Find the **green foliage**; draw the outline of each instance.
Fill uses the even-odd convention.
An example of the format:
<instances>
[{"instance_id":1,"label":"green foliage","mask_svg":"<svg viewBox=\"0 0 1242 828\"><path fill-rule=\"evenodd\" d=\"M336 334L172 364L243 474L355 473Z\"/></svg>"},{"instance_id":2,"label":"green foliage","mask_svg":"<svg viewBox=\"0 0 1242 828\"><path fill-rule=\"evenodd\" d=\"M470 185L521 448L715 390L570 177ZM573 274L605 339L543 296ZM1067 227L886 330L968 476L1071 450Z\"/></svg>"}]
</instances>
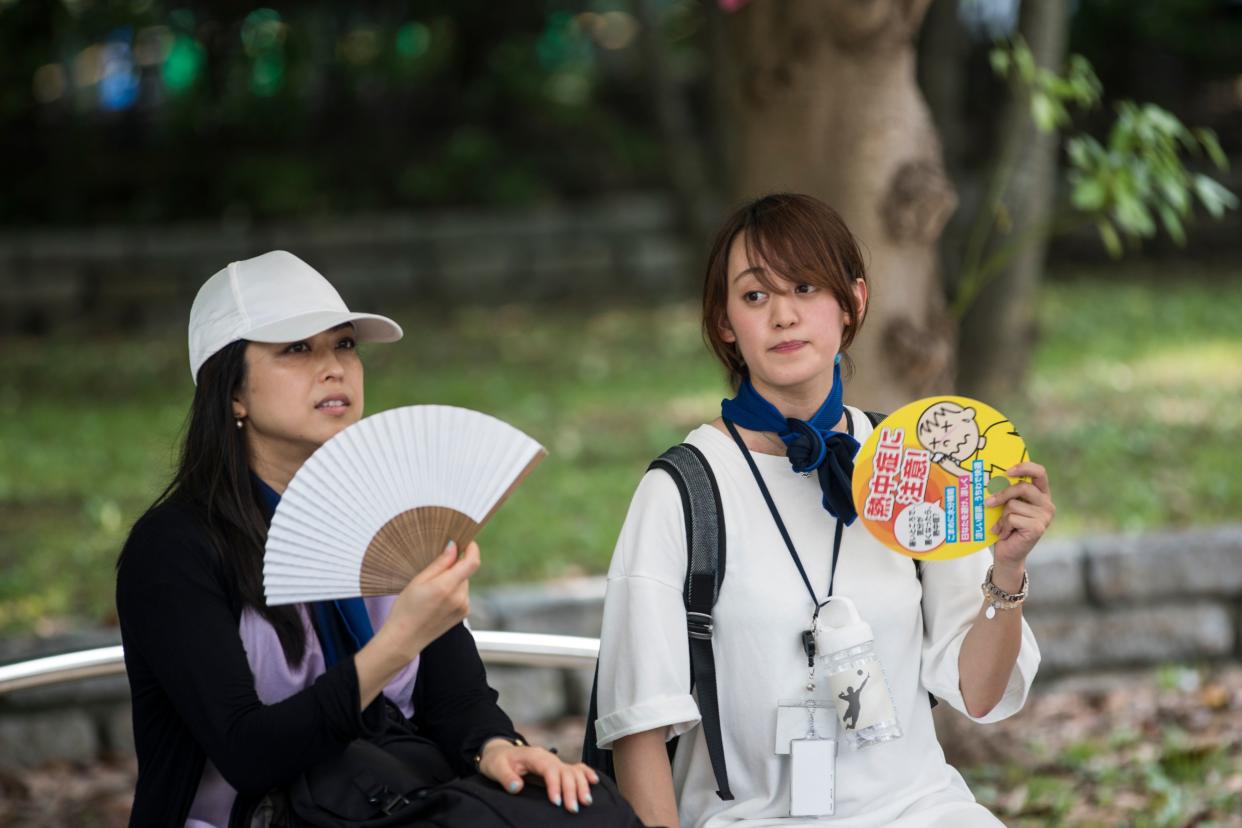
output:
<instances>
[{"instance_id":1,"label":"green foliage","mask_svg":"<svg viewBox=\"0 0 1242 828\"><path fill-rule=\"evenodd\" d=\"M1068 204L1058 206L1046 225L1010 228L1005 200L1016 170L1026 161L1013 152L1000 159L981 212L968 240L951 309L960 320L985 286L1001 272L1021 249L1086 223L1094 224L1105 249L1115 258L1121 255L1127 242L1133 246L1155 236L1160 225L1179 246L1186 243L1186 226L1193 222L1195 200L1216 220L1239 205L1236 196L1209 175L1191 170L1186 163L1203 157L1219 170L1227 170L1227 159L1212 129L1186 127L1175 115L1156 105L1121 101L1116 105L1117 117L1104 144L1086 132L1070 134L1065 141L1068 180L1072 191ZM1089 62L1080 55L1069 56L1063 75L1037 64L1027 44L1019 38L994 48L989 54L993 71L1012 82L1017 94L1027 96L1033 124L1046 134L1063 130L1072 123L1071 110L1094 108L1104 92ZM989 239L996 243L988 254Z\"/></svg>"},{"instance_id":2,"label":"green foliage","mask_svg":"<svg viewBox=\"0 0 1242 828\"><path fill-rule=\"evenodd\" d=\"M1115 258L1122 254L1122 237L1134 240L1153 237L1157 231L1156 216L1177 245L1186 243L1184 225L1191 217L1196 198L1212 218L1220 220L1226 209L1236 209L1239 201L1231 192L1207 175L1188 170L1181 156L1205 156L1220 170L1227 169L1227 160L1212 130L1190 129L1169 112L1153 104L1139 105L1129 101L1118 104L1117 117L1105 146L1090 135L1079 135L1067 140L1067 154L1071 167L1069 174L1073 206L1094 220L1105 246Z\"/></svg>"},{"instance_id":3,"label":"green foliage","mask_svg":"<svg viewBox=\"0 0 1242 828\"><path fill-rule=\"evenodd\" d=\"M630 497L650 458L714 415L727 387L700 339L696 309L688 304L656 309L626 308L588 312L525 306L432 313L395 313L409 332L400 344L366 348L368 412L414 403L439 402L469 406L508 419L547 445L551 453L480 537L485 559L480 585L605 571ZM1034 459L1048 466L1059 503L1055 532L1133 531L1232 520L1242 511L1242 475L1233 459L1242 436L1242 341L1229 333L1242 299L1242 280L1161 274L1120 284L1091 277L1045 285L1039 318L1045 336L1036 352L1029 395L997 403L1020 424ZM0 383L0 527L0 630L28 627L68 616L105 621L112 613L113 566L128 527L158 492L169 475L190 394L182 337L173 334L118 340L5 340L6 372Z\"/></svg>"},{"instance_id":4,"label":"green foliage","mask_svg":"<svg viewBox=\"0 0 1242 828\"><path fill-rule=\"evenodd\" d=\"M992 49L989 55L993 70L1001 77L1012 80L1028 95L1032 119L1042 131L1051 132L1066 126L1071 122L1070 105L1088 109L1099 102L1103 90L1101 84L1088 60L1080 55L1070 56L1064 76L1038 65L1028 45L1020 36L1007 46Z\"/></svg>"},{"instance_id":5,"label":"green foliage","mask_svg":"<svg viewBox=\"0 0 1242 828\"><path fill-rule=\"evenodd\" d=\"M1185 226L1192 218L1196 198L1213 219L1220 219L1227 209L1237 209L1238 199L1227 189L1208 175L1188 170L1185 159L1204 157L1220 171L1228 169L1227 159L1213 130L1187 127L1172 113L1154 104L1120 101L1105 145L1087 133L1071 135L1065 142L1072 207L1096 225L1102 242L1114 258L1123 253L1123 239L1134 243L1157 235L1157 217L1171 238L1179 245L1186 244ZM1071 124L1070 106L1086 110L1098 105L1103 89L1089 62L1082 55L1071 55L1063 75L1037 65L1028 46L1020 39L991 51L992 66L1000 76L1014 80L1029 99L1033 123L1043 132L1055 132Z\"/></svg>"}]
</instances>

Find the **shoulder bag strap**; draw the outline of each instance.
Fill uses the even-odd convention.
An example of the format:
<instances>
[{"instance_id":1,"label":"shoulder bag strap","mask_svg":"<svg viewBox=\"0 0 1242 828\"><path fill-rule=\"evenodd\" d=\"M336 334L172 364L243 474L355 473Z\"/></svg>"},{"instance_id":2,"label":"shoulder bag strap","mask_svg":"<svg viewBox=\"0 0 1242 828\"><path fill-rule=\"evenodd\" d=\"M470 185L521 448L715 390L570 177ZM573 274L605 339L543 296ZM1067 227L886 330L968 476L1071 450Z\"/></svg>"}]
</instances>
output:
<instances>
[{"instance_id":1,"label":"shoulder bag strap","mask_svg":"<svg viewBox=\"0 0 1242 828\"><path fill-rule=\"evenodd\" d=\"M679 489L685 518L688 556L686 578L683 594L686 612L692 679L692 685L697 691L702 727L717 786L717 795L723 800L734 799L729 787L722 739L712 638L713 632L712 611L717 600L725 572L726 552L724 519L717 482L707 460L696 447L683 443L668 450L651 464L650 468L659 468L670 474Z\"/></svg>"}]
</instances>

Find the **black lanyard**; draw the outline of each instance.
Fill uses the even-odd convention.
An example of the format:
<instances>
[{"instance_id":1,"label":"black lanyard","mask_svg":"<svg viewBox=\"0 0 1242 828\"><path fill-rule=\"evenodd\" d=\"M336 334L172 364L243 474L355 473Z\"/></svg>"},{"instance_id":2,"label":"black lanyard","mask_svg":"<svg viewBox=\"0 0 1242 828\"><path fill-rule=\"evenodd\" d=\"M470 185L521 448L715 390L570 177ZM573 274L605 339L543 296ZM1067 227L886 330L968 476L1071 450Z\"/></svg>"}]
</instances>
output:
<instances>
[{"instance_id":1,"label":"black lanyard","mask_svg":"<svg viewBox=\"0 0 1242 828\"><path fill-rule=\"evenodd\" d=\"M820 610L832 596L835 585L835 576L843 533L843 523L839 517L836 522L827 596L823 602L818 600L805 569L771 495L754 461L750 451L745 444L733 423L729 419L724 419L725 424L748 464L795 565L802 579L815 608L812 623L817 618ZM852 436L853 428L852 417L848 409L845 409L848 430Z\"/></svg>"}]
</instances>

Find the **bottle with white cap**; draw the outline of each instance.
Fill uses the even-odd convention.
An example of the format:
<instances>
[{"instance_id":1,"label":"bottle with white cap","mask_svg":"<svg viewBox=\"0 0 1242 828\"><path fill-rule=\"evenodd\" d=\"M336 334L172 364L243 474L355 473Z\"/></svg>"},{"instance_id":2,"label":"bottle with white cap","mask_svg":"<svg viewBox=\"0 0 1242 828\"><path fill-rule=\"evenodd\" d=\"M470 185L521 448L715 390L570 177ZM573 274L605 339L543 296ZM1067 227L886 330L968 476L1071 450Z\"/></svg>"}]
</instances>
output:
<instances>
[{"instance_id":1,"label":"bottle with white cap","mask_svg":"<svg viewBox=\"0 0 1242 828\"><path fill-rule=\"evenodd\" d=\"M845 596L832 596L821 613L818 640L819 661L837 710L845 740L854 748L865 747L899 738L902 734L885 675L874 648L874 636L870 625L862 620L853 602ZM838 620L839 626L828 626L830 620Z\"/></svg>"}]
</instances>

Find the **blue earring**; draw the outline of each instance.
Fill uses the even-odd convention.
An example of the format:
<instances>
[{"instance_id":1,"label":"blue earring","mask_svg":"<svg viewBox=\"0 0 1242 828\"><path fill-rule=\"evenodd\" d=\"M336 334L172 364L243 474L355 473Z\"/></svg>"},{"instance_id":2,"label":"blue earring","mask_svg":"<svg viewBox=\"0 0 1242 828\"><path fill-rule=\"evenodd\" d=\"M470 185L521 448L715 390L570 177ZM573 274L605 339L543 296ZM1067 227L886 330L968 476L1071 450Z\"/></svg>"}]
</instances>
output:
<instances>
[{"instance_id":1,"label":"blue earring","mask_svg":"<svg viewBox=\"0 0 1242 828\"><path fill-rule=\"evenodd\" d=\"M834 366L839 364L841 360L841 354L839 353L835 355L834 362Z\"/></svg>"}]
</instances>

